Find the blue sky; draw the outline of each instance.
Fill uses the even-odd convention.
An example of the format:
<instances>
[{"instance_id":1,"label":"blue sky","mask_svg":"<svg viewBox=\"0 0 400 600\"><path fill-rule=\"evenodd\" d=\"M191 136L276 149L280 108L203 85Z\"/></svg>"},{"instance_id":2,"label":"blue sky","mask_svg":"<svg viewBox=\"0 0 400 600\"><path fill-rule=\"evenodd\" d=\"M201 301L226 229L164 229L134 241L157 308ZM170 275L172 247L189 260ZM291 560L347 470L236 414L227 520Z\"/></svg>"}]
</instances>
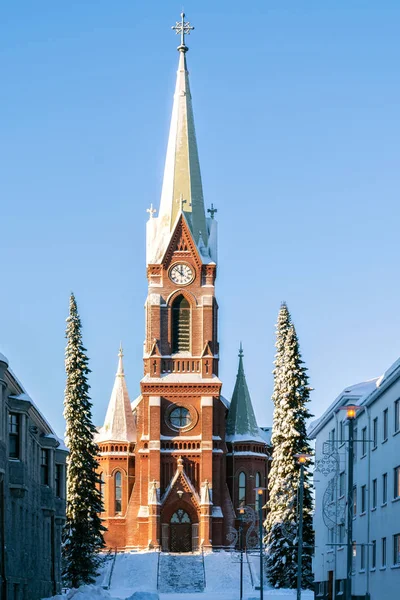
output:
<instances>
[{"instance_id":1,"label":"blue sky","mask_svg":"<svg viewBox=\"0 0 400 600\"><path fill-rule=\"evenodd\" d=\"M400 47L398 42L399 0L300 0L255 0L251 2L184 2L187 16L197 28L190 37L188 57L205 199L218 207L219 235L218 297L220 308L221 376L224 395L230 397L234 385L239 341L243 340L247 378L259 424L270 424L275 323L281 300L288 301L314 389L311 410L318 416L345 386L381 374L400 354L399 295L399 229ZM0 159L0 199L1 313L0 350L8 356L12 367L59 434L63 434L64 332L70 290L76 295L84 327L83 333L92 368L91 381L95 423L103 420L115 374L119 341L123 340L128 387L133 400L138 395L142 364L146 287L144 238L147 206L159 202L177 61L177 40L170 28L179 17L181 3L79 0L64 2L22 0L3 4L0 10L1 128Z\"/></svg>"}]
</instances>

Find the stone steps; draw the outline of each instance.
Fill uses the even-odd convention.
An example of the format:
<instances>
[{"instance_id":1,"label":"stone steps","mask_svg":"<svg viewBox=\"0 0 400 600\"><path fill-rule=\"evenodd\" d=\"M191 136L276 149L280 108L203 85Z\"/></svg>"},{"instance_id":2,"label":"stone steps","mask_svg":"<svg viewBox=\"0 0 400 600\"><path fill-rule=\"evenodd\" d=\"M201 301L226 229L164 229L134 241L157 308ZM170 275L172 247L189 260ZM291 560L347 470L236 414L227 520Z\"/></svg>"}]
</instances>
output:
<instances>
[{"instance_id":1,"label":"stone steps","mask_svg":"<svg viewBox=\"0 0 400 600\"><path fill-rule=\"evenodd\" d=\"M178 554L160 553L160 559L158 577L158 590L162 593L190 593L203 592L205 588L203 557L199 554Z\"/></svg>"}]
</instances>

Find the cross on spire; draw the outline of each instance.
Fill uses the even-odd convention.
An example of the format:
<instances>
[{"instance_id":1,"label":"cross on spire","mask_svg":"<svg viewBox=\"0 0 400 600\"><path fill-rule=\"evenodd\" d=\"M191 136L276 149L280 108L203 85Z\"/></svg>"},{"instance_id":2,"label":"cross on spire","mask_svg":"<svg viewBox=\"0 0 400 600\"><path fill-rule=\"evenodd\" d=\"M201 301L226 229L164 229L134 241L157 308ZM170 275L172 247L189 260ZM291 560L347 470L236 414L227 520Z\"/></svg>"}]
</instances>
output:
<instances>
[{"instance_id":1,"label":"cross on spire","mask_svg":"<svg viewBox=\"0 0 400 600\"><path fill-rule=\"evenodd\" d=\"M207 209L207 212L210 213L211 219L214 219L214 214L218 212L219 211L215 208L214 207L213 202L211 205L211 208Z\"/></svg>"},{"instance_id":2,"label":"cross on spire","mask_svg":"<svg viewBox=\"0 0 400 600\"><path fill-rule=\"evenodd\" d=\"M151 220L156 212L156 209L153 208L153 203L152 205L151 203L150 208L146 209L146 212L148 212L150 216Z\"/></svg>"},{"instance_id":3,"label":"cross on spire","mask_svg":"<svg viewBox=\"0 0 400 600\"><path fill-rule=\"evenodd\" d=\"M195 28L189 24L191 23L185 20L185 14L183 11L181 14L181 21L177 21L175 25L170 28L173 30L175 30L176 34L181 36L181 43L178 47L179 51L185 52L189 49L185 44L185 35L190 35L190 32Z\"/></svg>"}]
</instances>

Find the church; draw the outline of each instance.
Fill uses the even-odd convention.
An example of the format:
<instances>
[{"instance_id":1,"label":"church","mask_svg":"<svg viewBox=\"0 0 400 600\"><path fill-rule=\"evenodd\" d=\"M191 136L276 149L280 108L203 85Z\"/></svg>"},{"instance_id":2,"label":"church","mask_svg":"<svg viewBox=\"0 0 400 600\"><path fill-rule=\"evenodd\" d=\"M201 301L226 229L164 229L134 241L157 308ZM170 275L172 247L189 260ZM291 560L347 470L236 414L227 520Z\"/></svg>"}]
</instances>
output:
<instances>
[{"instance_id":1,"label":"church","mask_svg":"<svg viewBox=\"0 0 400 600\"><path fill-rule=\"evenodd\" d=\"M218 306L216 295L218 233L214 207L205 208L188 73L186 37L193 29L182 14L174 29L180 37L178 68L159 211L149 208L146 237L146 261L148 293L145 305L144 375L140 383L140 396L132 402L126 386L122 348L119 353L117 373L103 426L98 428L96 439L100 452L99 465L104 511L101 515L107 528L105 539L108 548L121 550L142 549L159 549L172 552L190 552L227 546L229 529L236 524L238 507L246 505L257 509L256 488L267 488L271 430L258 427L245 377L242 348L240 348L236 384L230 401L221 395L222 382L219 377ZM261 501L267 501L265 491Z\"/></svg>"}]
</instances>

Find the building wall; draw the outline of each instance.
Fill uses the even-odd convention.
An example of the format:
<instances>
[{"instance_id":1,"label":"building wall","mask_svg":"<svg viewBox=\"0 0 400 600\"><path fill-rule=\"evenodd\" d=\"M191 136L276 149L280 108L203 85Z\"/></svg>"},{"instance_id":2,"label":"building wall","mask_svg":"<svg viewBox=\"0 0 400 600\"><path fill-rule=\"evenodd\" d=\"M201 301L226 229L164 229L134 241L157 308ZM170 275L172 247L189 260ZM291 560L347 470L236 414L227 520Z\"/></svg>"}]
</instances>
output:
<instances>
[{"instance_id":1,"label":"building wall","mask_svg":"<svg viewBox=\"0 0 400 600\"><path fill-rule=\"evenodd\" d=\"M380 600L384 598L395 598L398 593L400 581L400 560L394 560L394 536L400 533L400 498L394 488L394 469L400 465L400 431L395 428L395 403L400 397L400 379L396 378L370 405L367 399L363 404L365 409L359 411L355 423L355 441L354 482L356 493L356 509L353 522L353 539L356 543L352 594L364 598L368 590L372 600ZM347 492L347 443L340 443L341 420L344 424L345 411L332 412L330 420L316 436L316 455L317 461L327 454L326 450L330 447L334 429L335 445L339 461L339 478L332 472L326 475L318 471L315 478L316 500L314 524L316 536L316 549L314 563L315 579L319 588L319 583L328 581L329 571L333 571L334 580L340 581L346 579L346 531L342 545L339 525L335 524L345 512L344 504ZM388 430L386 440L383 435L383 412L387 408ZM383 476L387 473L387 501L383 503ZM382 538L386 538L386 564L382 564ZM373 553L371 545L376 540L376 565L372 565ZM375 478L377 482L377 498L375 507L373 485ZM374 440L374 419L378 419L376 444ZM348 438L348 425L343 425L344 439ZM331 494L327 487L330 481L334 501L329 502ZM330 519L332 534L325 523ZM321 592L318 597L329 597ZM340 486L340 473L344 483ZM364 508L361 500L364 493Z\"/></svg>"},{"instance_id":2,"label":"building wall","mask_svg":"<svg viewBox=\"0 0 400 600\"><path fill-rule=\"evenodd\" d=\"M61 587L61 532L65 517L65 465L67 452L54 435L50 427L8 369L5 363L0 361L0 581L0 600L36 600L60 591ZM16 415L18 426L15 457L10 456L11 447L9 429L9 414ZM46 450L47 468L41 467L42 450Z\"/></svg>"}]
</instances>

